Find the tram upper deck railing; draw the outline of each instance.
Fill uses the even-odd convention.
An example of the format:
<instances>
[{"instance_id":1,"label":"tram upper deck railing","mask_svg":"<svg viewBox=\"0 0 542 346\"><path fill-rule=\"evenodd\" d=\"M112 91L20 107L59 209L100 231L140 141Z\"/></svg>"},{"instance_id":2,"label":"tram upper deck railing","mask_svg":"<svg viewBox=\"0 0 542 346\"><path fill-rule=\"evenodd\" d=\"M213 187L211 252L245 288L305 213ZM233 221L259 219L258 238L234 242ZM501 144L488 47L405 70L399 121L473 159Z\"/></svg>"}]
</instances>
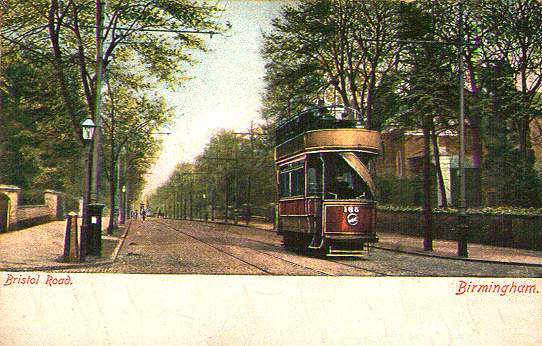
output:
<instances>
[{"instance_id":1,"label":"tram upper deck railing","mask_svg":"<svg viewBox=\"0 0 542 346\"><path fill-rule=\"evenodd\" d=\"M359 113L350 108L331 106L329 107L317 107L304 111L280 124L276 130L277 144L275 148L275 160L282 160L294 155L304 152L333 151L361 151L374 154L380 154L382 150L380 132L365 129Z\"/></svg>"},{"instance_id":2,"label":"tram upper deck railing","mask_svg":"<svg viewBox=\"0 0 542 346\"><path fill-rule=\"evenodd\" d=\"M358 128L363 128L363 122L360 113L354 109L349 107L334 105L329 106L320 106L311 108L303 111L293 117L280 122L276 130L276 143L279 145L295 137L304 132L312 130L323 129Z\"/></svg>"}]
</instances>

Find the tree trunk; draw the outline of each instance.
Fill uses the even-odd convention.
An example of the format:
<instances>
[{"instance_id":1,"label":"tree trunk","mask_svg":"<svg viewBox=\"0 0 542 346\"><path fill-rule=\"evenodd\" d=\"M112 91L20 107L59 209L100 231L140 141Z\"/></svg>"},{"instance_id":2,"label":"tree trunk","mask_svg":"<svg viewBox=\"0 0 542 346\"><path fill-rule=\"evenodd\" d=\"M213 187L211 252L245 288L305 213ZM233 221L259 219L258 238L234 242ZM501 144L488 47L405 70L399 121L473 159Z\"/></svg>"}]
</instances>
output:
<instances>
[{"instance_id":1,"label":"tree trunk","mask_svg":"<svg viewBox=\"0 0 542 346\"><path fill-rule=\"evenodd\" d=\"M470 117L469 115L471 142L472 168L477 170L474 183L476 187L471 195L470 206L480 206L482 201L481 176L482 149L481 138L481 123L478 96L477 94L473 94L473 99L474 105Z\"/></svg>"},{"instance_id":2,"label":"tree trunk","mask_svg":"<svg viewBox=\"0 0 542 346\"><path fill-rule=\"evenodd\" d=\"M115 221L116 217L115 210L116 204L115 202L117 178L116 173L116 160L119 159L115 157L115 140L114 131L115 127L114 114L114 109L111 114L112 118L111 125L112 126L111 131L110 159L110 177L109 181L110 185L110 214L109 223L108 227L107 232L110 236L112 234L115 228Z\"/></svg>"},{"instance_id":3,"label":"tree trunk","mask_svg":"<svg viewBox=\"0 0 542 346\"><path fill-rule=\"evenodd\" d=\"M125 221L124 197L123 193L124 177L123 158L124 157L119 155L118 161L117 174L117 188L119 208L119 223L124 225Z\"/></svg>"},{"instance_id":4,"label":"tree trunk","mask_svg":"<svg viewBox=\"0 0 542 346\"><path fill-rule=\"evenodd\" d=\"M228 205L229 195L229 186L227 183L225 190L224 200L225 206L225 223L228 223L228 215L229 209Z\"/></svg>"},{"instance_id":5,"label":"tree trunk","mask_svg":"<svg viewBox=\"0 0 542 346\"><path fill-rule=\"evenodd\" d=\"M520 155L522 163L526 168L528 161L529 138L529 116L524 114L519 120L519 134L518 132L519 138L519 147Z\"/></svg>"},{"instance_id":6,"label":"tree trunk","mask_svg":"<svg viewBox=\"0 0 542 346\"><path fill-rule=\"evenodd\" d=\"M111 152L112 156L110 166L110 182L109 180L110 186L110 213L109 223L108 227L107 232L110 236L113 232L115 227L115 220L116 216L115 209L116 205L115 200L117 179L116 178L116 163L114 160L114 153L112 148Z\"/></svg>"},{"instance_id":7,"label":"tree trunk","mask_svg":"<svg viewBox=\"0 0 542 346\"><path fill-rule=\"evenodd\" d=\"M470 202L472 206L480 206L482 201L481 177L482 157L481 121L480 106L480 86L477 81L476 70L479 67L478 62L472 62L472 56L468 56L466 65L469 78L470 89L471 89L470 93L472 100L472 106L471 111L466 114L469 122L471 156L472 158L472 168L477 170L475 181L476 190L471 194L472 198Z\"/></svg>"},{"instance_id":8,"label":"tree trunk","mask_svg":"<svg viewBox=\"0 0 542 346\"><path fill-rule=\"evenodd\" d=\"M429 115L425 115L423 130L424 144L423 171L423 190L424 194L423 199L424 233L424 251L433 251L432 243L433 237L433 230L431 202L431 185L430 162L430 122Z\"/></svg>"},{"instance_id":9,"label":"tree trunk","mask_svg":"<svg viewBox=\"0 0 542 346\"><path fill-rule=\"evenodd\" d=\"M376 73L373 67L372 69L367 92L367 98L365 106L366 112L367 125L367 129L373 130L380 126L379 124L375 124L375 121L373 117L373 96L376 83Z\"/></svg>"},{"instance_id":10,"label":"tree trunk","mask_svg":"<svg viewBox=\"0 0 542 346\"><path fill-rule=\"evenodd\" d=\"M438 136L435 131L433 124L432 127L431 134L433 150L433 155L435 162L437 176L437 180L439 191L441 196L441 200L440 207L446 207L448 206L445 186L442 172L440 162L440 156L438 144Z\"/></svg>"}]
</instances>

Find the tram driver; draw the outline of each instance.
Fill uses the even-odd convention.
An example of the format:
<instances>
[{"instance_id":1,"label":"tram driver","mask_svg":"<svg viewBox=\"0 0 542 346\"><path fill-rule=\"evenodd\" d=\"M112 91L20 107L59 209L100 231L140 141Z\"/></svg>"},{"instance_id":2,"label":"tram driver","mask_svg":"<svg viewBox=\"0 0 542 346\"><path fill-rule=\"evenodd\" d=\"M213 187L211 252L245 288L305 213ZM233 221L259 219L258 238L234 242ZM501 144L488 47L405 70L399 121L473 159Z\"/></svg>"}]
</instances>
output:
<instances>
[{"instance_id":1,"label":"tram driver","mask_svg":"<svg viewBox=\"0 0 542 346\"><path fill-rule=\"evenodd\" d=\"M351 183L349 183L346 177L346 173L340 172L336 174L332 184L330 192L338 196L336 198L343 199L356 198L357 194L353 187Z\"/></svg>"}]
</instances>

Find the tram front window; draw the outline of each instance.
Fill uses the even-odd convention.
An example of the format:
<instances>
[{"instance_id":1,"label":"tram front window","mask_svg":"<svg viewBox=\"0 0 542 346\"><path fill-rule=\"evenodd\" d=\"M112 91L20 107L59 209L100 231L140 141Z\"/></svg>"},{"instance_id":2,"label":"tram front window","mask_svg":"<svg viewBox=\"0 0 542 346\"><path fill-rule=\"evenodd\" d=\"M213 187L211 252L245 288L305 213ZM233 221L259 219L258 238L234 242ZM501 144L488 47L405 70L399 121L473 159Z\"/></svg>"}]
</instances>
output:
<instances>
[{"instance_id":1,"label":"tram front window","mask_svg":"<svg viewBox=\"0 0 542 346\"><path fill-rule=\"evenodd\" d=\"M358 197L360 194L354 189L352 176L351 172L341 172L336 174L330 188L329 192L334 195L335 195L340 199L349 199Z\"/></svg>"},{"instance_id":2,"label":"tram front window","mask_svg":"<svg viewBox=\"0 0 542 346\"><path fill-rule=\"evenodd\" d=\"M326 167L328 167L326 189L326 198L347 199L372 199L372 195L367 184L354 169L347 164L343 158L334 156L336 157L329 157L326 161Z\"/></svg>"}]
</instances>

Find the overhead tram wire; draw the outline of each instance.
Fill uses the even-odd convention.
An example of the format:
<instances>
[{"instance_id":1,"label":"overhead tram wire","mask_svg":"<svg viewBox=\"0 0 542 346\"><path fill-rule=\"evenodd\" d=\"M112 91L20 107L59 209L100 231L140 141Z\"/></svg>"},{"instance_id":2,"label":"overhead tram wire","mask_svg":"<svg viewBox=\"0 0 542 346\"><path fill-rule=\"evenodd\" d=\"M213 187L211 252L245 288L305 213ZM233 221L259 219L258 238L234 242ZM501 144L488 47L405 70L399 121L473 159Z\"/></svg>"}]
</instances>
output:
<instances>
[{"instance_id":1,"label":"overhead tram wire","mask_svg":"<svg viewBox=\"0 0 542 346\"><path fill-rule=\"evenodd\" d=\"M124 31L145 32L153 32L176 33L199 34L211 35L210 36L221 34L220 32L214 31L201 31L197 30L179 29L170 29L148 28L133 28L119 27L115 27L114 30ZM96 26L81 26L87 28L96 28Z\"/></svg>"}]
</instances>

